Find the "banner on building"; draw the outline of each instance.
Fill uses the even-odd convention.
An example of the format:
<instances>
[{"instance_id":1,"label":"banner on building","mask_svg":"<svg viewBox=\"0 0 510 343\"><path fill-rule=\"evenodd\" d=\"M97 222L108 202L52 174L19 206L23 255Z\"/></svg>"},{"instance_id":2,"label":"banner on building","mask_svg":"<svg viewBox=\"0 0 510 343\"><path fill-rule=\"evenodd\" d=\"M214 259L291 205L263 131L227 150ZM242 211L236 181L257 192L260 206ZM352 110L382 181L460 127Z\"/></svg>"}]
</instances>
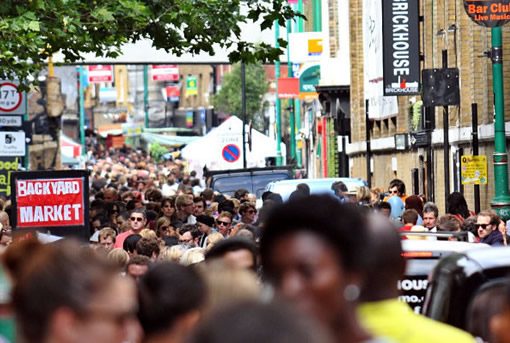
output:
<instances>
[{"instance_id":1,"label":"banner on building","mask_svg":"<svg viewBox=\"0 0 510 343\"><path fill-rule=\"evenodd\" d=\"M368 115L371 120L381 120L398 115L398 106L397 97L391 96L384 96L383 89L383 60L382 37L382 5L381 0L363 0L363 22L364 66L364 97L368 102Z\"/></svg>"},{"instance_id":2,"label":"banner on building","mask_svg":"<svg viewBox=\"0 0 510 343\"><path fill-rule=\"evenodd\" d=\"M152 65L151 68L152 81L171 81L178 82L180 77L179 73L179 69L177 65Z\"/></svg>"},{"instance_id":3,"label":"banner on building","mask_svg":"<svg viewBox=\"0 0 510 343\"><path fill-rule=\"evenodd\" d=\"M195 76L188 76L186 80L186 96L197 95L198 93L197 77Z\"/></svg>"},{"instance_id":4,"label":"banner on building","mask_svg":"<svg viewBox=\"0 0 510 343\"><path fill-rule=\"evenodd\" d=\"M419 43L420 39L419 30L419 0L383 0L383 43L384 51L383 55L384 73L384 95L407 95L420 94L420 60Z\"/></svg>"},{"instance_id":5,"label":"banner on building","mask_svg":"<svg viewBox=\"0 0 510 343\"><path fill-rule=\"evenodd\" d=\"M25 172L14 172L11 176L11 189L13 209L12 223L15 230L34 229L60 236L67 236L71 235L86 238L88 234L88 171L74 171L47 171Z\"/></svg>"}]
</instances>

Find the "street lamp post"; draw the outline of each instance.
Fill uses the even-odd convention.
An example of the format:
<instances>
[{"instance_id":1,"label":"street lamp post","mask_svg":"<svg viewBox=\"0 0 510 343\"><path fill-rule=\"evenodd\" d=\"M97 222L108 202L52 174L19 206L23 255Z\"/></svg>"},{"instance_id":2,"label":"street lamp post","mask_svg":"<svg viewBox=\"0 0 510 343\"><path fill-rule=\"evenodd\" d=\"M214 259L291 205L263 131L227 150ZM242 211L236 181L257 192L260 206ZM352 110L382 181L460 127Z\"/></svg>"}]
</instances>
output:
<instances>
[{"instance_id":1,"label":"street lamp post","mask_svg":"<svg viewBox=\"0 0 510 343\"><path fill-rule=\"evenodd\" d=\"M501 26L491 27L491 54L493 78L494 108L495 112L494 125L495 132L493 161L494 169L495 195L491 202L492 207L503 220L510 220L510 195L508 189L508 157L506 147L506 136L505 131L504 108L503 65L502 33Z\"/></svg>"}]
</instances>

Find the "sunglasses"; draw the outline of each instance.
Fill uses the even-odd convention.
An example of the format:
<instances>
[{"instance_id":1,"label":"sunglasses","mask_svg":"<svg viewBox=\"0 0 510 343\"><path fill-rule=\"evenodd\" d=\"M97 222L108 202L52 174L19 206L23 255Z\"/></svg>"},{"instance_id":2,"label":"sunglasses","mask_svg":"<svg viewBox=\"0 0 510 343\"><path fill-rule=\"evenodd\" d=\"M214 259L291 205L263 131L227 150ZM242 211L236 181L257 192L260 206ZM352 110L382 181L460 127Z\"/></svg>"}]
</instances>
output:
<instances>
[{"instance_id":1,"label":"sunglasses","mask_svg":"<svg viewBox=\"0 0 510 343\"><path fill-rule=\"evenodd\" d=\"M247 213L249 214L253 214L258 212L255 210L248 210Z\"/></svg>"},{"instance_id":2,"label":"sunglasses","mask_svg":"<svg viewBox=\"0 0 510 343\"><path fill-rule=\"evenodd\" d=\"M398 194L398 190L395 190L391 191L390 189L389 193L392 194Z\"/></svg>"},{"instance_id":3,"label":"sunglasses","mask_svg":"<svg viewBox=\"0 0 510 343\"><path fill-rule=\"evenodd\" d=\"M143 218L137 217L130 217L131 222L132 221L136 221L141 222L143 221Z\"/></svg>"},{"instance_id":4,"label":"sunglasses","mask_svg":"<svg viewBox=\"0 0 510 343\"><path fill-rule=\"evenodd\" d=\"M492 224L475 224L476 229L477 228L481 228L485 230L487 227L488 226Z\"/></svg>"},{"instance_id":5,"label":"sunglasses","mask_svg":"<svg viewBox=\"0 0 510 343\"><path fill-rule=\"evenodd\" d=\"M218 220L216 221L218 226L219 225L227 226L231 224L232 223L228 222Z\"/></svg>"}]
</instances>

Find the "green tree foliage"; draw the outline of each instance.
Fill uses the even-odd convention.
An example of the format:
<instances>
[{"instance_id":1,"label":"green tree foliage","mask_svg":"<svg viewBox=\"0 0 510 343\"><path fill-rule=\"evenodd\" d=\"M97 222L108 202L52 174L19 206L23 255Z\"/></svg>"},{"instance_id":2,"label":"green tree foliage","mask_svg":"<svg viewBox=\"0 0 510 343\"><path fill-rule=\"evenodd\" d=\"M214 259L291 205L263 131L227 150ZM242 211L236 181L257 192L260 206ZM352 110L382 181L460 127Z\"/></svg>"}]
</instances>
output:
<instances>
[{"instance_id":1,"label":"green tree foliage","mask_svg":"<svg viewBox=\"0 0 510 343\"><path fill-rule=\"evenodd\" d=\"M149 151L150 155L156 162L160 162L165 154L168 153L168 149L162 146L158 143L153 143L149 145Z\"/></svg>"},{"instance_id":2,"label":"green tree foliage","mask_svg":"<svg viewBox=\"0 0 510 343\"><path fill-rule=\"evenodd\" d=\"M265 70L261 64L246 64L246 75L245 79L246 85L246 111L248 120L252 120L256 129L260 130L264 130L263 109L263 96L268 91L269 85L266 79ZM241 69L240 64L235 64L230 73L225 75L220 91L213 99L214 106L220 111L238 116L242 119Z\"/></svg>"},{"instance_id":3,"label":"green tree foliage","mask_svg":"<svg viewBox=\"0 0 510 343\"><path fill-rule=\"evenodd\" d=\"M88 0L0 0L0 78L18 78L24 82L43 68L49 56L60 51L65 56L66 62L78 61L83 53L94 53L99 56L117 57L122 44L143 39L151 39L154 46L177 55L204 52L214 54L214 44L233 50L229 56L232 61L270 61L276 59L283 51L266 44L255 44L244 41L240 38L242 23L259 22L262 29L269 29L276 20L282 25L289 19L297 15L288 5L286 0ZM286 41L280 41L281 47L286 47Z\"/></svg>"}]
</instances>

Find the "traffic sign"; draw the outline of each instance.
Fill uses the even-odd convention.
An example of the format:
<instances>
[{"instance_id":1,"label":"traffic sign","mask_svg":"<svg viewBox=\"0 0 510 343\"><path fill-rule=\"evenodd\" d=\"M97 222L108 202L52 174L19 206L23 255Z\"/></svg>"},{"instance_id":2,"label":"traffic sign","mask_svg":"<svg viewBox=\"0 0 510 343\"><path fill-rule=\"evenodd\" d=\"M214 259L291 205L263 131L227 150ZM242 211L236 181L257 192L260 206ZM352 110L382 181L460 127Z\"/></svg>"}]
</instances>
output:
<instances>
[{"instance_id":1,"label":"traffic sign","mask_svg":"<svg viewBox=\"0 0 510 343\"><path fill-rule=\"evenodd\" d=\"M0 131L0 156L25 156L26 150L25 132L21 131Z\"/></svg>"},{"instance_id":2,"label":"traffic sign","mask_svg":"<svg viewBox=\"0 0 510 343\"><path fill-rule=\"evenodd\" d=\"M26 114L25 92L21 92L17 89L19 83L11 81L0 81L0 114Z\"/></svg>"},{"instance_id":3,"label":"traffic sign","mask_svg":"<svg viewBox=\"0 0 510 343\"><path fill-rule=\"evenodd\" d=\"M231 163L235 162L239 159L240 155L240 150L238 146L234 144L227 144L222 150L222 156L224 160Z\"/></svg>"},{"instance_id":4,"label":"traffic sign","mask_svg":"<svg viewBox=\"0 0 510 343\"><path fill-rule=\"evenodd\" d=\"M21 127L22 125L22 117L20 116L0 116L0 127Z\"/></svg>"}]
</instances>

